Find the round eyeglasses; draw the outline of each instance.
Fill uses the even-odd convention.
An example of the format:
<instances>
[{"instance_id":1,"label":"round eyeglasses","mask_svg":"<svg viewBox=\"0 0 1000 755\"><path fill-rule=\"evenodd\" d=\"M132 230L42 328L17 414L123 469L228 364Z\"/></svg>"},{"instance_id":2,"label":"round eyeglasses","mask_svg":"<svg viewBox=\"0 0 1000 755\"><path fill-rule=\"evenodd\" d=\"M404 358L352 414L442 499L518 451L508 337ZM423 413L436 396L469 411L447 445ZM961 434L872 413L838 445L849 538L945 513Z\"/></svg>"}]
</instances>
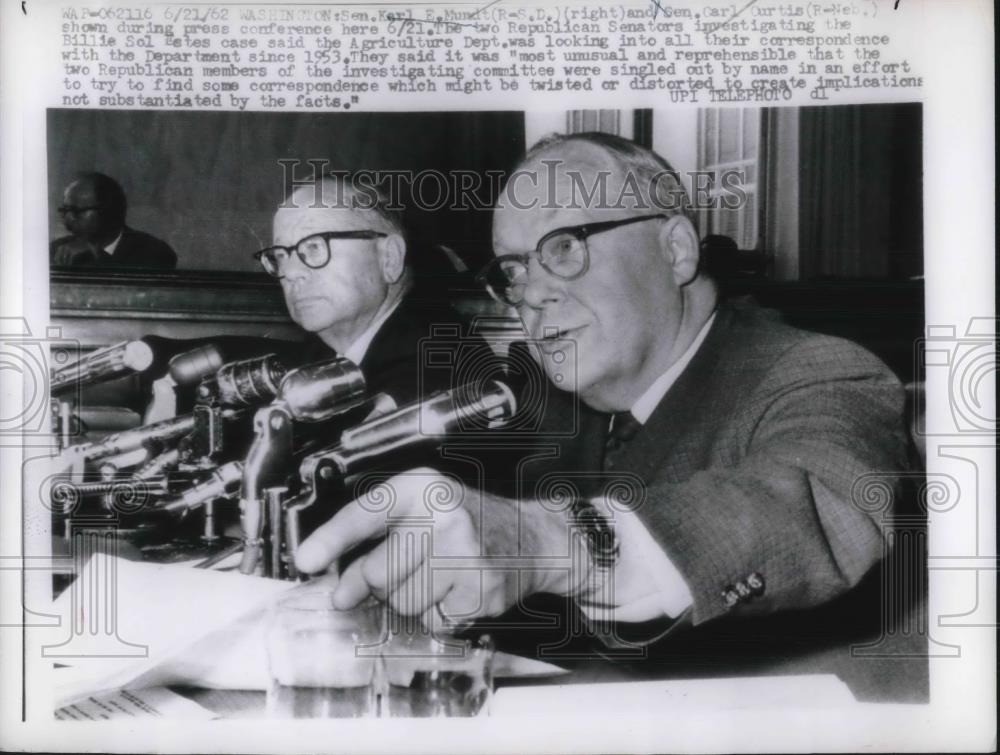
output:
<instances>
[{"instance_id":1,"label":"round eyeglasses","mask_svg":"<svg viewBox=\"0 0 1000 755\"><path fill-rule=\"evenodd\" d=\"M313 234L305 237L291 247L277 245L265 248L255 253L255 257L267 273L277 278L283 277L281 270L293 253L297 256L301 263L310 269L319 269L327 265L332 257L332 241L343 239L366 240L387 237L387 233L371 230L355 230L351 231L332 231Z\"/></svg>"},{"instance_id":2,"label":"round eyeglasses","mask_svg":"<svg viewBox=\"0 0 1000 755\"><path fill-rule=\"evenodd\" d=\"M667 217L663 212L618 220L591 223L555 229L546 234L539 240L533 253L500 255L491 261L477 276L477 280L500 303L516 307L523 303L528 283L529 260L534 256L545 271L558 278L569 281L582 277L588 271L590 262L587 241L589 236L648 220Z\"/></svg>"}]
</instances>

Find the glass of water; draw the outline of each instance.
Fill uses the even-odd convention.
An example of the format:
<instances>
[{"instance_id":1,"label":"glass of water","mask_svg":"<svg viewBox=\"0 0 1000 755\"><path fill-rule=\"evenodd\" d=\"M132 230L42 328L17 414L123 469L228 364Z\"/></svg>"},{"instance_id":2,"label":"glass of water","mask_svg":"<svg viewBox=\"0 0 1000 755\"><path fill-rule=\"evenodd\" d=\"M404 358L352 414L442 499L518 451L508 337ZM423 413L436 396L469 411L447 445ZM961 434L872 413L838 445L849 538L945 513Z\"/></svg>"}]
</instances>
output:
<instances>
[{"instance_id":1,"label":"glass of water","mask_svg":"<svg viewBox=\"0 0 1000 755\"><path fill-rule=\"evenodd\" d=\"M378 645L381 635L383 606L372 599L353 609L344 611L333 608L332 591L303 591L282 597L273 605L269 618L266 640L269 672L269 686L267 692L267 714L274 718L318 719L375 717L377 713L377 689L376 684Z\"/></svg>"},{"instance_id":2,"label":"glass of water","mask_svg":"<svg viewBox=\"0 0 1000 755\"><path fill-rule=\"evenodd\" d=\"M476 642L446 637L436 637L425 630L391 635L383 650L382 663L383 690L381 712L382 717L470 717L488 713L493 686L492 667L494 648L490 637L484 636Z\"/></svg>"}]
</instances>

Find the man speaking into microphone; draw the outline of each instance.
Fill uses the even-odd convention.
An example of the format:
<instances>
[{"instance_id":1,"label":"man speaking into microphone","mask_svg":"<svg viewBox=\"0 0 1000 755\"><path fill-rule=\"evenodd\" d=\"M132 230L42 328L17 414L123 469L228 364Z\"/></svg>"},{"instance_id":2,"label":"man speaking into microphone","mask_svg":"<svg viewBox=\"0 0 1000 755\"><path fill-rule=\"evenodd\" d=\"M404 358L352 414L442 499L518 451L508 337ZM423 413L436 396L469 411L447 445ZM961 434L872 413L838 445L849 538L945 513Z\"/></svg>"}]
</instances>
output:
<instances>
[{"instance_id":1,"label":"man speaking into microphone","mask_svg":"<svg viewBox=\"0 0 1000 755\"><path fill-rule=\"evenodd\" d=\"M346 506L300 547L297 562L306 573L322 571L355 543L374 537L387 540L343 571L335 600L345 608L373 593L404 613L455 625L503 612L534 592L574 597L588 615L618 627L608 635L613 646L620 630L635 643L648 645L675 626L698 630L723 619L778 616L785 622L851 594L885 554L880 514L856 503L855 483L878 475L898 494L898 474L909 467L903 391L896 377L874 356L851 342L790 328L759 308L721 303L716 286L699 265L699 236L687 214L688 200L675 174L660 156L623 139L599 133L556 137L531 149L514 172L494 213L494 260L480 276L495 297L516 309L551 382L592 409L576 437L566 441L550 469L582 470L592 478L625 474L639 487L628 506L600 487L557 499L525 484L516 499L494 496L423 469L391 479L378 497L392 499L394 519L425 510L431 485L448 491L433 515L432 547L391 554L393 525L384 509L363 498Z\"/></svg>"}]
</instances>

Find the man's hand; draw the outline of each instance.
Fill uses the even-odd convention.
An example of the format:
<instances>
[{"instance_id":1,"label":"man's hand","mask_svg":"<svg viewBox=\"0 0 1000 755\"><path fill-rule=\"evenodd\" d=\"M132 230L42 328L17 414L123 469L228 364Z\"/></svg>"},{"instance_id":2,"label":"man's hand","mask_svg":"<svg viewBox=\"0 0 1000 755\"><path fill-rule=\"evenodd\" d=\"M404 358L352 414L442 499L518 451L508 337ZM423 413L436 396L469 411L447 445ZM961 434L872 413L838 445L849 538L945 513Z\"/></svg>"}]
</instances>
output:
<instances>
[{"instance_id":1,"label":"man's hand","mask_svg":"<svg viewBox=\"0 0 1000 755\"><path fill-rule=\"evenodd\" d=\"M347 505L299 546L295 565L304 573L319 573L356 545L370 539L381 540L374 549L349 564L341 576L333 598L336 606L347 609L371 594L405 615L420 615L427 626L439 625L443 617L452 625L502 613L524 595L542 591L568 594L579 579L573 572L570 549L578 546L577 538L570 538L565 513L550 511L532 500L524 504L472 490L453 478L425 468L397 475Z\"/></svg>"},{"instance_id":2,"label":"man's hand","mask_svg":"<svg viewBox=\"0 0 1000 755\"><path fill-rule=\"evenodd\" d=\"M75 237L67 240L59 245L55 252L53 264L59 266L83 265L96 263L104 253L102 249L95 244L84 239Z\"/></svg>"}]
</instances>

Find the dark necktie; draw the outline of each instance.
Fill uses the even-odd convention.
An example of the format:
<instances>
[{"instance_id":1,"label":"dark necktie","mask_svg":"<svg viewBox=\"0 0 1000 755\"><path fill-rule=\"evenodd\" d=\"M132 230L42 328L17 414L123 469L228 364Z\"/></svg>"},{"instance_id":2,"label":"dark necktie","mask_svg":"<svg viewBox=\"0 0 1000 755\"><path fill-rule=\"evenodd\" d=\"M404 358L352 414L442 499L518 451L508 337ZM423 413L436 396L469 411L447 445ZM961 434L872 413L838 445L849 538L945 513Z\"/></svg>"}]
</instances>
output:
<instances>
[{"instance_id":1,"label":"dark necktie","mask_svg":"<svg viewBox=\"0 0 1000 755\"><path fill-rule=\"evenodd\" d=\"M604 465L605 470L614 468L616 455L621 451L625 444L634 437L642 425L630 411L613 413L608 434L605 443Z\"/></svg>"}]
</instances>

